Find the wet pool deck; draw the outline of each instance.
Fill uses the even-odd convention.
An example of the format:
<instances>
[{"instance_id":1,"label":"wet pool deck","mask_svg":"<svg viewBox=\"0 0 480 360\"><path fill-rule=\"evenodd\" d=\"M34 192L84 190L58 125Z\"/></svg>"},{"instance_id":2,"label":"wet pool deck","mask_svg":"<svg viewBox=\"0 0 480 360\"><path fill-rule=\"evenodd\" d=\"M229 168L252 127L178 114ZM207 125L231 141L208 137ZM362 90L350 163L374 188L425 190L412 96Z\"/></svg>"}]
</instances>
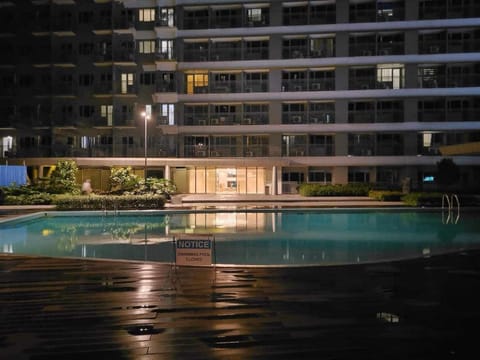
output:
<instances>
[{"instance_id":1,"label":"wet pool deck","mask_svg":"<svg viewBox=\"0 0 480 360\"><path fill-rule=\"evenodd\" d=\"M480 352L477 345L480 314L480 250L405 261L345 266L299 268L246 268L242 267L192 268L177 268L169 264L35 257L0 254L0 358L17 360L102 359L370 359L475 359ZM173 200L171 206L217 206L190 197L194 202ZM288 201L284 198L269 205L284 203L300 206L313 202ZM246 198L237 206L263 206L261 201L253 202ZM232 198L223 198L215 203L230 206ZM337 199L336 205L348 204L351 199ZM16 212L37 210L16 208Z\"/></svg>"},{"instance_id":2,"label":"wet pool deck","mask_svg":"<svg viewBox=\"0 0 480 360\"><path fill-rule=\"evenodd\" d=\"M470 252L401 262L333 267L291 268L177 268L165 264L67 259L0 255L0 358L9 359L246 359L478 359L478 324L480 320L480 252Z\"/></svg>"}]
</instances>

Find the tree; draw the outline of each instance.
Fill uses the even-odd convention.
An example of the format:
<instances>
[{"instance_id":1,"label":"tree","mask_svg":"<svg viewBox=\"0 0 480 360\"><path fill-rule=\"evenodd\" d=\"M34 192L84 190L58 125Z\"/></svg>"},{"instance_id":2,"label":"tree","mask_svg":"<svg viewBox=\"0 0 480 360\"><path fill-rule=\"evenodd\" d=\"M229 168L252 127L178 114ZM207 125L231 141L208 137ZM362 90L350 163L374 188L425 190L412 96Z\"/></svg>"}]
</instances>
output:
<instances>
[{"instance_id":1,"label":"tree","mask_svg":"<svg viewBox=\"0 0 480 360\"><path fill-rule=\"evenodd\" d=\"M453 160L448 158L445 158L440 161L436 163L437 167L437 172L436 181L440 186L444 187L448 187L455 184L459 181L460 177L460 168L455 164Z\"/></svg>"},{"instance_id":2,"label":"tree","mask_svg":"<svg viewBox=\"0 0 480 360\"><path fill-rule=\"evenodd\" d=\"M74 160L67 160L65 161L58 161L55 168L52 173L47 187L48 192L52 193L57 194L67 193L78 194L80 190L76 178L77 178L78 168Z\"/></svg>"}]
</instances>

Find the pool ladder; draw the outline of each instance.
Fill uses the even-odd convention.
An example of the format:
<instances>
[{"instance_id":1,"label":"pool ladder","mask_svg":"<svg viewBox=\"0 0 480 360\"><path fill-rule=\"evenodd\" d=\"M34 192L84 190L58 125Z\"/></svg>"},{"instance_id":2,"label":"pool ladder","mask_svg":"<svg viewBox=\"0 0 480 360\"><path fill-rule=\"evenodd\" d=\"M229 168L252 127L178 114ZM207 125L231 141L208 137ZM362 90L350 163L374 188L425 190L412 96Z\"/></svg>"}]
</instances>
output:
<instances>
[{"instance_id":1,"label":"pool ladder","mask_svg":"<svg viewBox=\"0 0 480 360\"><path fill-rule=\"evenodd\" d=\"M442 223L447 224L451 223L453 224L457 224L460 218L460 204L458 196L455 194L447 195L449 194L443 194L442 199Z\"/></svg>"}]
</instances>

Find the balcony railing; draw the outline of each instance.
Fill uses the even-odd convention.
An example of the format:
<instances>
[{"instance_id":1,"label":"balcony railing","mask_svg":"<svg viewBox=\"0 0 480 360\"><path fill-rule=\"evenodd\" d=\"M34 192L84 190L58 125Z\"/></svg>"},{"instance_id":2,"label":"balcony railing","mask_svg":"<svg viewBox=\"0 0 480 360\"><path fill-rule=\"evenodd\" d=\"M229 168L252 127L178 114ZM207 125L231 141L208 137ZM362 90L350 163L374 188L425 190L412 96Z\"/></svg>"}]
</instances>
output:
<instances>
[{"instance_id":1,"label":"balcony railing","mask_svg":"<svg viewBox=\"0 0 480 360\"><path fill-rule=\"evenodd\" d=\"M310 111L308 117L309 123L314 124L321 123L326 124L335 122L335 112L333 111L329 112L327 111L323 112L319 112L315 111L315 112Z\"/></svg>"},{"instance_id":2,"label":"balcony railing","mask_svg":"<svg viewBox=\"0 0 480 360\"><path fill-rule=\"evenodd\" d=\"M304 112L289 112L287 113L283 113L282 116L282 123L285 124L305 124L306 122L307 114Z\"/></svg>"}]
</instances>

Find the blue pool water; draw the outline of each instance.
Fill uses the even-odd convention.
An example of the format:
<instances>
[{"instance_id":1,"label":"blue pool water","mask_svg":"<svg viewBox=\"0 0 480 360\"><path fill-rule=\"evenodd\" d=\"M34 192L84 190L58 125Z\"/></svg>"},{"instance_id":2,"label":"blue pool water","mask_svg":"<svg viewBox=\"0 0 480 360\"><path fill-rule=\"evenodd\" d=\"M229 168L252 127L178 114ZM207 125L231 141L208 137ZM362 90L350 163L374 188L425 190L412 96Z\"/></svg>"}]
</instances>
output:
<instances>
[{"instance_id":1,"label":"blue pool water","mask_svg":"<svg viewBox=\"0 0 480 360\"><path fill-rule=\"evenodd\" d=\"M203 238L207 233L215 240L213 261L217 264L257 265L326 265L359 263L420 257L480 247L480 218L478 212L464 212L458 219L450 218L438 211L384 210L328 210L241 211L174 212L137 212L105 215L101 213L65 213L39 214L18 220L0 223L0 251L8 253L38 255L175 262L173 239L188 238Z\"/></svg>"}]
</instances>

